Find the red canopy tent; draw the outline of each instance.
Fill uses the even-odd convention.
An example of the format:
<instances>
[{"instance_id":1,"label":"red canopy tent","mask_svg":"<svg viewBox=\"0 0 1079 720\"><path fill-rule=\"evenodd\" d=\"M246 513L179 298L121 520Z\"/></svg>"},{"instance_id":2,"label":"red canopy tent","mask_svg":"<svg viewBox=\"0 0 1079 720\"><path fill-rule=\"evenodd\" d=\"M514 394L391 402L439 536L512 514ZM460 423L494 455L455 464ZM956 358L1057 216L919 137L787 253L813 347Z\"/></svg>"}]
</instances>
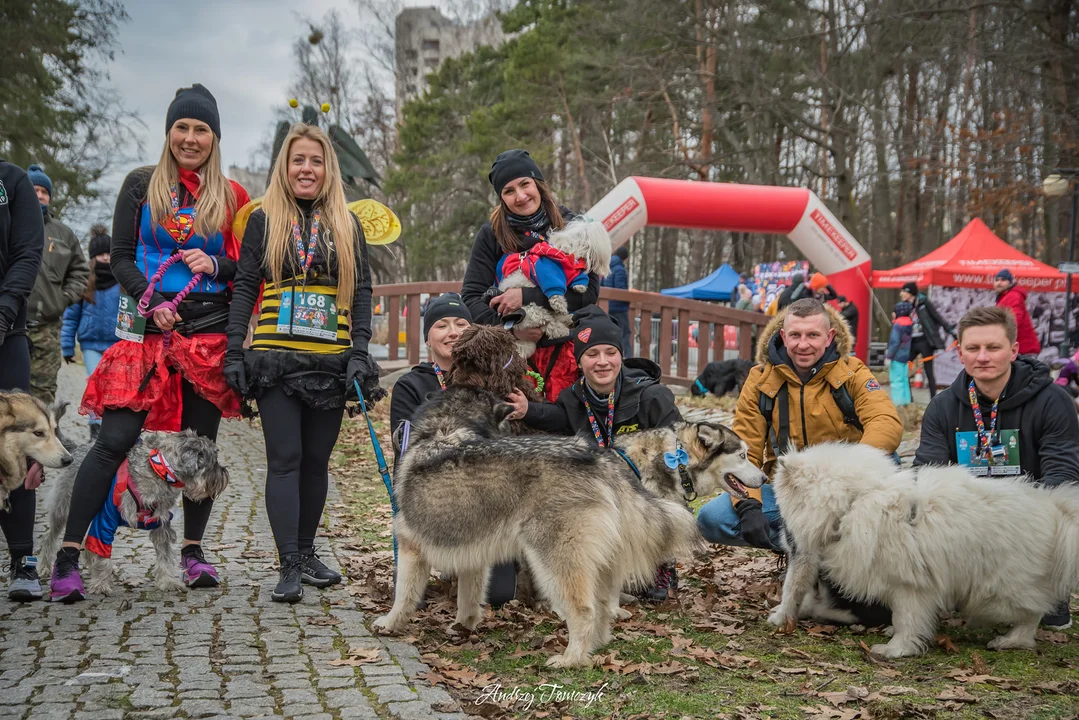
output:
<instances>
[{"instance_id":1,"label":"red canopy tent","mask_svg":"<svg viewBox=\"0 0 1079 720\"><path fill-rule=\"evenodd\" d=\"M1056 269L1026 255L1008 244L997 236L979 219L973 219L959 234L943 245L920 259L894 269L872 272L872 285L877 288L898 288L907 282L913 281L921 288L932 286L992 289L995 273L1007 267L1015 276L1019 285L1030 291L1043 292L1064 292L1066 285L1065 276ZM1073 291L1079 290L1079 276L1073 276Z\"/></svg>"}]
</instances>

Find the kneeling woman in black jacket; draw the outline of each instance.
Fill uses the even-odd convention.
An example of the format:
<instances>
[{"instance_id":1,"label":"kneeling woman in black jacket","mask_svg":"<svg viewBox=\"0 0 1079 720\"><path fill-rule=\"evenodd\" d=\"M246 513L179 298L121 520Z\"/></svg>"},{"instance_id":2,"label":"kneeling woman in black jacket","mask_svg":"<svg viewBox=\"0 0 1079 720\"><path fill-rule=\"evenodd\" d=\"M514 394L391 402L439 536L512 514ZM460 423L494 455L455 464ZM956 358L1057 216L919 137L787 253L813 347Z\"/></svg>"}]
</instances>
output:
<instances>
[{"instance_id":1,"label":"kneeling woman in black jacket","mask_svg":"<svg viewBox=\"0 0 1079 720\"><path fill-rule=\"evenodd\" d=\"M257 399L267 450L266 509L280 557L280 580L271 597L275 601L297 602L302 596L301 582L323 588L341 581L341 576L324 565L314 553L314 541L327 496L329 459L339 433L348 389L373 371L367 352L371 333L371 286L366 241L358 221L347 209L337 157L325 132L301 123L293 126L279 153L262 206L252 214L244 234L229 318L225 376L241 396ZM250 350L243 349L251 315L263 284L261 310Z\"/></svg>"}]
</instances>

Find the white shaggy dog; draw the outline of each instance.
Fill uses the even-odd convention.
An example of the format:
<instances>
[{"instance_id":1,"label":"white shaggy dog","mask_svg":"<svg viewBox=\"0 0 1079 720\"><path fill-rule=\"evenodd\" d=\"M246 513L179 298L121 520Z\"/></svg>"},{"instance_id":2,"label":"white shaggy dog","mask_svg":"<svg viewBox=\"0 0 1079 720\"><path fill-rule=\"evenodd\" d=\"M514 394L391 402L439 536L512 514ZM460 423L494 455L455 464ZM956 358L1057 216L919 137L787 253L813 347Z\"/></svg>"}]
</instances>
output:
<instances>
[{"instance_id":1,"label":"white shaggy dog","mask_svg":"<svg viewBox=\"0 0 1079 720\"><path fill-rule=\"evenodd\" d=\"M609 273L612 250L610 237L602 223L587 218L575 218L562 229L551 233L547 243L553 248L584 261L586 271L604 277ZM561 295L554 295L548 298L550 309L534 304L523 305L524 319L515 325L521 328L541 328L548 338L558 338L567 336L572 323L565 297ZM503 278L498 287L501 292L516 288L530 288L536 286L518 269ZM526 359L534 353L536 346L534 342L517 340L518 353ZM566 288L571 291L582 293L587 290L587 285Z\"/></svg>"},{"instance_id":2,"label":"white shaggy dog","mask_svg":"<svg viewBox=\"0 0 1079 720\"><path fill-rule=\"evenodd\" d=\"M866 445L828 443L780 457L773 481L780 512L797 548L786 575L781 602L768 621L781 626L797 618L800 605L822 569L844 591L858 600L883 602L892 609L894 633L888 644L873 646L872 651L890 659L923 653L933 640L940 616L956 608L966 618L984 624L1011 624L1012 630L988 643L989 649L1034 648L1038 622L1079 584L1079 485L1040 488L1023 479L978 478L959 466L901 469L884 453Z\"/></svg>"}]
</instances>

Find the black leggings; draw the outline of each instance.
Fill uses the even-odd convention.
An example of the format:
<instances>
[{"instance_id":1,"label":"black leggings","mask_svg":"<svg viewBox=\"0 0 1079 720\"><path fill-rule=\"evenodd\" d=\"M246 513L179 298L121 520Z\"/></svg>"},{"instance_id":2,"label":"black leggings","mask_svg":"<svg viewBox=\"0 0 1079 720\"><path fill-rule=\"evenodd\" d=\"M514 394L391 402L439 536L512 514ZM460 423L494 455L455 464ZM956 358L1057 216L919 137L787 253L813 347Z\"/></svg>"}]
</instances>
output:
<instances>
[{"instance_id":1,"label":"black leggings","mask_svg":"<svg viewBox=\"0 0 1079 720\"><path fill-rule=\"evenodd\" d=\"M0 510L0 527L7 541L12 561L33 553L33 535L36 505L36 491L19 486L9 495L10 510L6 511ZM8 335L0 346L0 390L15 390L29 392L30 386L30 357L28 340L24 334Z\"/></svg>"},{"instance_id":2,"label":"black leggings","mask_svg":"<svg viewBox=\"0 0 1079 720\"><path fill-rule=\"evenodd\" d=\"M257 402L265 439L267 458L267 475L265 495L266 510L280 557L312 548L324 508L328 487L328 463L340 431L344 409L319 410L308 407L298 398L287 394L278 386L267 388Z\"/></svg>"},{"instance_id":3,"label":"black leggings","mask_svg":"<svg viewBox=\"0 0 1079 720\"><path fill-rule=\"evenodd\" d=\"M923 368L925 375L931 398L934 397L937 391L933 367L933 360L926 360L925 358L931 357L939 351L931 345L927 337L924 335L912 338L911 344L910 355L911 360L916 359L919 355L923 357Z\"/></svg>"},{"instance_id":4,"label":"black leggings","mask_svg":"<svg viewBox=\"0 0 1079 720\"><path fill-rule=\"evenodd\" d=\"M108 496L113 477L140 436L148 411L135 411L127 409L107 409L103 412L100 434L79 469L73 489L70 512L65 529L64 542L82 543L94 517L103 506ZM211 402L199 396L186 379L182 383L182 406L181 429L194 429L197 434L216 441L222 412ZM184 539L201 542L213 505L211 497L196 503L183 496Z\"/></svg>"}]
</instances>

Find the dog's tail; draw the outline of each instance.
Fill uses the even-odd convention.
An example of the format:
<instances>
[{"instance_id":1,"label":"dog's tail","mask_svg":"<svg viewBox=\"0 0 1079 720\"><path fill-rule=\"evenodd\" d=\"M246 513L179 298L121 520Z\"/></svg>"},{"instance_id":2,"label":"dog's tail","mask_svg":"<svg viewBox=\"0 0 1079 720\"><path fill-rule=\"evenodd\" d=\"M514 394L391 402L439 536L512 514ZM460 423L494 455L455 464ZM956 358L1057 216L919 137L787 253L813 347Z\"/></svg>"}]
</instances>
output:
<instances>
[{"instance_id":1,"label":"dog's tail","mask_svg":"<svg viewBox=\"0 0 1079 720\"><path fill-rule=\"evenodd\" d=\"M1050 490L1059 511L1057 535L1053 558L1052 580L1057 597L1062 599L1069 598L1072 591L1079 586L1079 484L1065 483Z\"/></svg>"}]
</instances>

